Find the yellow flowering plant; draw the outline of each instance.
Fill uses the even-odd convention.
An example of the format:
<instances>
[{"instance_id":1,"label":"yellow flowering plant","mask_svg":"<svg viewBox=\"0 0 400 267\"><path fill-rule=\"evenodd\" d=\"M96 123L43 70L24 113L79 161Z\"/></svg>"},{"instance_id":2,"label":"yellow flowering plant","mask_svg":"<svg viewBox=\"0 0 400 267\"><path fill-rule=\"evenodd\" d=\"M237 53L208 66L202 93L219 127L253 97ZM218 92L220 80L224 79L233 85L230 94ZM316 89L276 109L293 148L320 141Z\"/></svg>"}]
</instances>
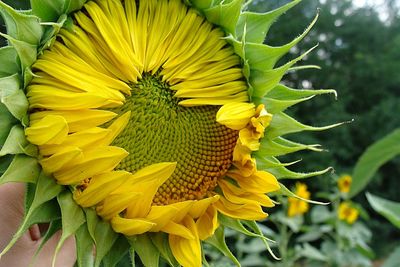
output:
<instances>
[{"instance_id":1,"label":"yellow flowering plant","mask_svg":"<svg viewBox=\"0 0 400 267\"><path fill-rule=\"evenodd\" d=\"M263 44L272 23L301 0L295 0L273 11L261 14L246 11L246 3L240 0L222 1L200 0L95 0L91 1L79 0L31 0L31 11L17 11L0 1L0 10L7 27L7 33L0 34L8 40L8 45L0 49L1 126L0 131L1 183L22 182L27 184L25 217L17 233L0 255L6 253L32 224L51 223L44 242L58 229L63 229L56 253L68 237L74 235L77 243L77 266L88 266L93 253L78 248L96 246L94 266L114 266L128 250L133 258L136 253L145 266L158 266L161 258L171 266L201 266L204 262L203 243L212 244L239 266L240 264L225 244L224 231L226 227L262 240L270 248L256 222L268 216L264 209L276 205L267 194L272 192L297 198L278 180L286 178L303 178L325 173L328 169L310 173L296 173L289 170L276 157L302 150L319 151L318 145L303 145L282 137L295 132L324 130L335 126L313 127L302 124L284 113L287 108L321 94L336 93L332 90L299 90L290 88L280 83L282 76L313 49L281 66L275 64L309 32L317 17L302 34L286 45L274 47Z\"/></svg>"}]
</instances>

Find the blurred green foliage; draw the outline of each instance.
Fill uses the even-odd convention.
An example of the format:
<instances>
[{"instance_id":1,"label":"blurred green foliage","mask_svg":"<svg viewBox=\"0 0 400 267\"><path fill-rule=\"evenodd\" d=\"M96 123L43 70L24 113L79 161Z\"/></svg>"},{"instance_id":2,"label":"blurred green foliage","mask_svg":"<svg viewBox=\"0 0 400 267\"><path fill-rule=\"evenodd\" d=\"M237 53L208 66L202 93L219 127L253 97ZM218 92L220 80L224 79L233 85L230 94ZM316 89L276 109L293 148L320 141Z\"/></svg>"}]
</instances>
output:
<instances>
[{"instance_id":1,"label":"blurred green foliage","mask_svg":"<svg viewBox=\"0 0 400 267\"><path fill-rule=\"evenodd\" d=\"M292 50L292 59L318 43L318 47L302 64L315 64L321 66L322 70L306 70L288 74L284 81L298 88L335 88L338 93L338 102L328 97L319 97L290 109L294 117L305 123L318 126L343 121L355 121L337 128L319 133L303 134L295 137L297 141L322 144L330 153L301 153L288 158L288 161L301 158L302 162L298 166L298 171L321 169L327 166L333 166L338 174L346 172L350 173L359 157L367 147L387 134L400 125L400 77L398 73L400 66L400 18L394 6L388 6L386 11L369 8L355 8L350 0L326 0L322 1L304 1L284 16L274 25L266 42L271 45L281 45L300 34L319 10L320 18L311 32L297 48ZM399 201L398 186L398 179L400 175L400 159L397 157L382 167L375 178L365 190L392 200ZM400 235L389 223L376 216L368 223L375 234L372 244L380 256L399 240ZM288 2L281 1L254 1L251 9L265 11ZM315 192L322 189L328 191L331 185L326 176L310 180ZM360 195L355 199L368 208L365 196ZM290 58L284 58L283 63ZM390 19L382 20L386 16Z\"/></svg>"}]
</instances>

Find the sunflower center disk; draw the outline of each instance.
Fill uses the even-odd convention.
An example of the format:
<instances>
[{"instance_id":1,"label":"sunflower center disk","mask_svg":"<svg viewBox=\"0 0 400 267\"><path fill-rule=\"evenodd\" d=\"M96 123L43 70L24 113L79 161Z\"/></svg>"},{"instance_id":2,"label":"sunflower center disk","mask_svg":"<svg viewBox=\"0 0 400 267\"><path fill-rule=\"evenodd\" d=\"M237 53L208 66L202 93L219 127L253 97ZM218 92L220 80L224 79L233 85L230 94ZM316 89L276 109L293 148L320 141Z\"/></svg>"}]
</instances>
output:
<instances>
[{"instance_id":1,"label":"sunflower center disk","mask_svg":"<svg viewBox=\"0 0 400 267\"><path fill-rule=\"evenodd\" d=\"M132 86L131 96L126 99L126 103L117 111L121 113L131 110L132 114L129 122L125 129L114 141L113 145L126 149L130 154L120 164L117 168L123 170L134 172L151 164L163 162L177 162L177 166L171 177L160 187L153 200L153 205L164 205L187 200L201 199L214 189L218 178L224 175L230 166L233 152L238 136L237 132L217 123L215 117L218 107L214 106L184 107L178 105L179 100L173 97L174 93L167 84L161 81L161 77L145 73L140 81Z\"/></svg>"}]
</instances>

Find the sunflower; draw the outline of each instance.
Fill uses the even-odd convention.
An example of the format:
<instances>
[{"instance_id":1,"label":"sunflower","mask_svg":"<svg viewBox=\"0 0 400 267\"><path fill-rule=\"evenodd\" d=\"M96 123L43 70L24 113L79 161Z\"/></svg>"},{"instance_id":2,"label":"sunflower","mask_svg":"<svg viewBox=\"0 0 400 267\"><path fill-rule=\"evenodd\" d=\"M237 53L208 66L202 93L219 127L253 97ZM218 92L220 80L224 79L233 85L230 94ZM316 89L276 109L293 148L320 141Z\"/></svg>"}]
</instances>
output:
<instances>
[{"instance_id":1,"label":"sunflower","mask_svg":"<svg viewBox=\"0 0 400 267\"><path fill-rule=\"evenodd\" d=\"M352 177L349 175L345 174L345 175L340 176L337 182L338 187L340 192L343 193L348 193L350 190L351 185L352 181Z\"/></svg>"},{"instance_id":2,"label":"sunflower","mask_svg":"<svg viewBox=\"0 0 400 267\"><path fill-rule=\"evenodd\" d=\"M202 241L213 245L237 262L224 244L223 227L229 227L264 239L255 221L265 219L267 215L263 208L273 207L275 203L265 194L277 191L286 194L276 179L313 176L328 170L301 175L286 169L276 156L306 149L319 151L318 145L304 145L284 139L281 135L304 130L322 130L333 126L319 128L303 125L282 112L288 107L316 95L335 92L331 90L295 90L279 84L283 74L306 54L274 69L276 62L304 37L315 21L295 40L281 47L272 47L263 44L268 28L283 13L300 1L294 1L269 13L257 14L245 11L241 1L122 0L64 1L32 1L31 13L18 12L0 1L0 8L7 25L9 46L0 49L0 55L5 64L0 71L2 128L0 134L2 165L1 183L13 181L27 182L27 213L19 232L2 253L6 252L25 229L37 222L50 222L49 235L61 225L63 232L59 247L68 235L76 235L78 250L78 265L85 266L82 246L93 243L97 249L95 265L118 262L128 249L133 256L135 251L146 266L157 266L160 256L171 265L202 266ZM254 232L244 231L243 223ZM46 217L54 207L59 210Z\"/></svg>"},{"instance_id":3,"label":"sunflower","mask_svg":"<svg viewBox=\"0 0 400 267\"><path fill-rule=\"evenodd\" d=\"M291 217L304 214L304 213L308 212L309 208L309 203L305 201L310 200L310 193L307 188L307 185L303 183L297 182L296 184L296 188L294 194L298 197L289 197L288 200L288 216Z\"/></svg>"},{"instance_id":4,"label":"sunflower","mask_svg":"<svg viewBox=\"0 0 400 267\"><path fill-rule=\"evenodd\" d=\"M343 221L347 222L349 224L354 224L354 223L358 218L359 214L359 210L354 207L353 203L349 201L345 201L345 202L340 203L338 209L338 218Z\"/></svg>"}]
</instances>

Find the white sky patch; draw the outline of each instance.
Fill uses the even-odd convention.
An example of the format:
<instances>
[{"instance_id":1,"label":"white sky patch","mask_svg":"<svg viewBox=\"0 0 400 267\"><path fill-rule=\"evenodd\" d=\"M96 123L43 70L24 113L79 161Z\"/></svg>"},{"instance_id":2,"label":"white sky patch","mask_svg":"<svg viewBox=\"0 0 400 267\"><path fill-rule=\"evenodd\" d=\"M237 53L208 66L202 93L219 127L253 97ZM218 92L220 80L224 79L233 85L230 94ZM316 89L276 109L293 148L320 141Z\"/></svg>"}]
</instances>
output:
<instances>
[{"instance_id":1,"label":"white sky patch","mask_svg":"<svg viewBox=\"0 0 400 267\"><path fill-rule=\"evenodd\" d=\"M352 0L353 4L356 8L361 7L372 7L378 11L380 19L384 21L388 18L388 13L385 6L385 0Z\"/></svg>"}]
</instances>

